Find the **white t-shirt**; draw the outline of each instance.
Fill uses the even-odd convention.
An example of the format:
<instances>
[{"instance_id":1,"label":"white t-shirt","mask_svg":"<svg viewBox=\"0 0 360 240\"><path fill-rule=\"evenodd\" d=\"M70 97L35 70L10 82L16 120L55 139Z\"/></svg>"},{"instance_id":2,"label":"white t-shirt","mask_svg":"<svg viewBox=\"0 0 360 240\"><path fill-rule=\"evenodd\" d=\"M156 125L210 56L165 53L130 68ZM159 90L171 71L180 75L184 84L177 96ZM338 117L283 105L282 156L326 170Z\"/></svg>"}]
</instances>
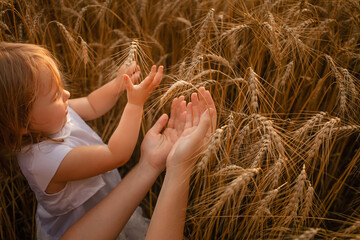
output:
<instances>
[{"instance_id":1,"label":"white t-shirt","mask_svg":"<svg viewBox=\"0 0 360 240\"><path fill-rule=\"evenodd\" d=\"M53 239L57 239L74 223L90 209L103 199L121 180L119 173L117 169L86 179L67 182L65 188L54 194L47 194L45 190L58 168L63 159L74 147L82 145L105 145L101 139L81 118L76 112L69 107L67 123L61 131L51 136L52 139L64 139L61 143L49 140L38 143L26 148L21 152L17 154L18 163L31 188L35 193L38 203L37 213L40 224L39 228L43 234L47 235Z\"/></svg>"}]
</instances>

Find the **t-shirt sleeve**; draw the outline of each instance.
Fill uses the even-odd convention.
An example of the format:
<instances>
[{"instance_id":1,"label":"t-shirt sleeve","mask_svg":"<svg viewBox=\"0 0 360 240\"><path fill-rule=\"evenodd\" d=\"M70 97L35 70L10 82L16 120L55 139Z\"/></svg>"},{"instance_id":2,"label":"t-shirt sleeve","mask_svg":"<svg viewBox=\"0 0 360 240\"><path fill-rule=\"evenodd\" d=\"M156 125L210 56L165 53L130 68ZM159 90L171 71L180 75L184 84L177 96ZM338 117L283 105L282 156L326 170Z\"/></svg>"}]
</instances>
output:
<instances>
[{"instance_id":1,"label":"t-shirt sleeve","mask_svg":"<svg viewBox=\"0 0 360 240\"><path fill-rule=\"evenodd\" d=\"M62 161L65 157L72 149L71 147L66 145L62 143L52 142L47 141L46 145L41 143L37 146L32 146L35 148L39 148L35 151L32 151L33 153L30 170L32 174L34 180L36 184L37 184L41 191L45 192L48 185L55 174Z\"/></svg>"}]
</instances>

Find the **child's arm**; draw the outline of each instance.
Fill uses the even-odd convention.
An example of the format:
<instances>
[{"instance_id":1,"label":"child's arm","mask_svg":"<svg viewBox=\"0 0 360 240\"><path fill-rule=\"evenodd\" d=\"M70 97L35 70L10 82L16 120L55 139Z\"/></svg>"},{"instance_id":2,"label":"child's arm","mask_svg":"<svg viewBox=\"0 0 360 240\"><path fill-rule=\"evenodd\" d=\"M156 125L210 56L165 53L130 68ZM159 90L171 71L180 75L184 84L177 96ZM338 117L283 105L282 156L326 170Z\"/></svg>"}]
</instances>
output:
<instances>
[{"instance_id":1,"label":"child's arm","mask_svg":"<svg viewBox=\"0 0 360 240\"><path fill-rule=\"evenodd\" d=\"M148 76L138 85L133 85L129 77L124 74L124 80L126 85L128 100L118 126L110 138L108 145L92 146L79 146L71 150L64 158L46 190L48 193L58 191L58 189L65 185L67 181L82 179L94 176L119 167L127 162L130 158L136 144L140 127L143 110L143 105L150 94L159 84L162 77L163 68L161 65L156 73L156 66L153 66Z\"/></svg>"},{"instance_id":2,"label":"child's arm","mask_svg":"<svg viewBox=\"0 0 360 240\"><path fill-rule=\"evenodd\" d=\"M124 226L127 222L134 211L164 168L166 163L166 158L170 150L174 143L182 133L185 120L185 103L182 97L173 101L171 111L171 116L169 120L166 114L162 115L145 136L141 146L141 158L139 162L123 179L108 196L82 217L81 219L68 229L61 239L115 239ZM161 132L167 122L169 124L161 134Z\"/></svg>"},{"instance_id":3,"label":"child's arm","mask_svg":"<svg viewBox=\"0 0 360 240\"><path fill-rule=\"evenodd\" d=\"M130 66L123 64L120 68L117 74L116 78L99 88L95 90L85 97L72 99L69 99L69 106L86 121L98 118L110 110L114 106L122 92L125 90L125 85L123 81L123 75L126 74L130 77L132 82L136 83L140 75L140 70L136 63L132 62Z\"/></svg>"}]
</instances>

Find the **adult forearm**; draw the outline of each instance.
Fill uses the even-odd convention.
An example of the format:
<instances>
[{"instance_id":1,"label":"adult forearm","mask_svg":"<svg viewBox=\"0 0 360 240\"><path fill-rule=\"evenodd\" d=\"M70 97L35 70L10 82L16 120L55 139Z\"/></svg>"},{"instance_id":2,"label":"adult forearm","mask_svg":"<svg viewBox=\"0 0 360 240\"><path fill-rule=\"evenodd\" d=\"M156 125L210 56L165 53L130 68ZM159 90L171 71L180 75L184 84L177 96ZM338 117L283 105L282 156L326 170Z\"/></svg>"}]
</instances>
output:
<instances>
[{"instance_id":1,"label":"adult forearm","mask_svg":"<svg viewBox=\"0 0 360 240\"><path fill-rule=\"evenodd\" d=\"M189 185L189 181L190 177L189 174L180 174L176 175L170 174L166 174L163 185L161 189L160 193L150 224L146 238L148 240L163 240L171 239L175 240L179 239L183 239L183 235L185 220L188 197Z\"/></svg>"},{"instance_id":2,"label":"adult forearm","mask_svg":"<svg viewBox=\"0 0 360 240\"><path fill-rule=\"evenodd\" d=\"M114 189L109 195L92 209L77 222L63 235L62 239L88 239L115 239L127 222L136 208L144 197L157 178L161 171L152 167L145 161L140 161L125 177Z\"/></svg>"},{"instance_id":3,"label":"adult forearm","mask_svg":"<svg viewBox=\"0 0 360 240\"><path fill-rule=\"evenodd\" d=\"M109 149L120 162L123 161L124 163L130 158L133 151L137 142L138 137L140 128L143 111L143 107L141 106L131 104L127 103L125 107L121 118L118 126L114 132L109 140L108 145Z\"/></svg>"}]
</instances>

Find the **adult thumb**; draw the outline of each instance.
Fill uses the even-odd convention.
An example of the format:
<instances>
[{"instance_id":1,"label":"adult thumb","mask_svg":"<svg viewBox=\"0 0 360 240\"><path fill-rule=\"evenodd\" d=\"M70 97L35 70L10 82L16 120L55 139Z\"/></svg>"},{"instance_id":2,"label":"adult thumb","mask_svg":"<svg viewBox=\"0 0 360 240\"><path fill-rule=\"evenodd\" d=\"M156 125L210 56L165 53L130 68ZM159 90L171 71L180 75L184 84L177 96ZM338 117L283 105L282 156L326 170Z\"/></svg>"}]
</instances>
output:
<instances>
[{"instance_id":1,"label":"adult thumb","mask_svg":"<svg viewBox=\"0 0 360 240\"><path fill-rule=\"evenodd\" d=\"M209 113L209 109L206 110L206 111L202 113L199 124L198 125L195 131L196 135L199 140L204 138L209 129L211 122L211 117L213 113L212 109L211 108Z\"/></svg>"},{"instance_id":2,"label":"adult thumb","mask_svg":"<svg viewBox=\"0 0 360 240\"><path fill-rule=\"evenodd\" d=\"M157 134L159 134L161 131L165 126L168 121L168 115L164 113L156 122L151 129L151 131L153 131Z\"/></svg>"}]
</instances>

